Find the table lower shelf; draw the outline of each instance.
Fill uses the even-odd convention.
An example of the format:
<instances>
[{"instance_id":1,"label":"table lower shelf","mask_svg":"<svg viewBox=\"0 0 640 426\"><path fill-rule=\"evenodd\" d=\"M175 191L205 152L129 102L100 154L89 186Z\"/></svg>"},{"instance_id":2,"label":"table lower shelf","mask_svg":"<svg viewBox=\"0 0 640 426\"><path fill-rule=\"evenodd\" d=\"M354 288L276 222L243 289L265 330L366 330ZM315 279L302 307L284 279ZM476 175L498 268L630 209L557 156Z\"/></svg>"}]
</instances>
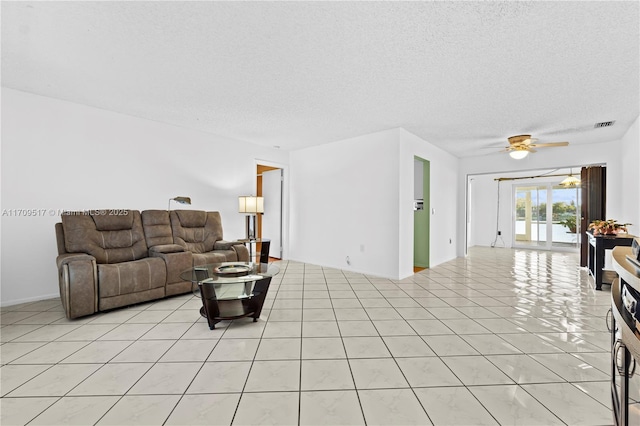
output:
<instances>
[{"instance_id":1,"label":"table lower shelf","mask_svg":"<svg viewBox=\"0 0 640 426\"><path fill-rule=\"evenodd\" d=\"M255 309L251 309L247 310L247 307L243 304L241 300L236 301L218 301L219 313L215 317L216 319L221 320L231 320L249 316L255 313ZM207 318L207 315L204 306L200 310L201 316Z\"/></svg>"},{"instance_id":2,"label":"table lower shelf","mask_svg":"<svg viewBox=\"0 0 640 426\"><path fill-rule=\"evenodd\" d=\"M208 320L208 325L211 330L215 329L215 324L223 320L233 320L245 317L252 317L255 323L260 316L271 280L269 276L256 281L252 291L246 292L252 296L235 299L218 299L214 285L204 284L200 287L201 291L203 305L199 313Z\"/></svg>"},{"instance_id":3,"label":"table lower shelf","mask_svg":"<svg viewBox=\"0 0 640 426\"><path fill-rule=\"evenodd\" d=\"M253 317L255 323L259 317L259 312L255 303L243 303L243 300L238 300L236 301L217 301L218 309L217 314L207 315L207 311L203 305L200 310L201 316L207 319L209 323L210 329L214 329L217 323L224 320L233 320L248 317Z\"/></svg>"}]
</instances>

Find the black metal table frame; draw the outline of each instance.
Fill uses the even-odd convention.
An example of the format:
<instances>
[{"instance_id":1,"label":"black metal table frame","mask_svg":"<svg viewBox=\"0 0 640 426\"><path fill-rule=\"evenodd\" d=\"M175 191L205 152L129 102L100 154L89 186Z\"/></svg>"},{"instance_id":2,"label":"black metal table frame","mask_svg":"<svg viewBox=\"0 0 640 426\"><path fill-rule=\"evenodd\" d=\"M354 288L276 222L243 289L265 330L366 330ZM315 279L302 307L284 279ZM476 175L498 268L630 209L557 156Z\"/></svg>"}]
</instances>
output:
<instances>
[{"instance_id":1,"label":"black metal table frame","mask_svg":"<svg viewBox=\"0 0 640 426\"><path fill-rule=\"evenodd\" d=\"M595 236L588 232L587 231L589 246L588 267L591 274L594 278L596 290L601 290L603 284L612 284L607 282L603 282L603 269L605 261L605 250L620 246L631 246L633 241L634 237L630 235L626 236L615 236L601 235Z\"/></svg>"},{"instance_id":2,"label":"black metal table frame","mask_svg":"<svg viewBox=\"0 0 640 426\"><path fill-rule=\"evenodd\" d=\"M214 282L197 282L200 292L203 305L200 311L201 316L207 319L210 330L215 329L215 324L223 320L232 320L247 317L252 317L255 323L260 316L269 287L271 281L271 277L266 277L255 281L251 292L251 296L243 299L218 299L215 290ZM241 313L231 314L230 309L225 309L227 305L231 305L234 301L236 306L240 302L243 308Z\"/></svg>"},{"instance_id":3,"label":"black metal table frame","mask_svg":"<svg viewBox=\"0 0 640 426\"><path fill-rule=\"evenodd\" d=\"M207 319L210 330L215 329L215 324L223 320L232 320L247 317L252 317L255 323L260 317L272 277L278 273L279 269L276 265L265 263L239 262L225 262L220 263L197 266L185 271L180 274L181 278L187 281L191 281L193 286L197 285L200 292L199 296L194 292L203 302L199 313ZM235 293L230 296L226 294L219 296L215 289L224 286L239 286L244 285L243 292L239 294Z\"/></svg>"}]
</instances>

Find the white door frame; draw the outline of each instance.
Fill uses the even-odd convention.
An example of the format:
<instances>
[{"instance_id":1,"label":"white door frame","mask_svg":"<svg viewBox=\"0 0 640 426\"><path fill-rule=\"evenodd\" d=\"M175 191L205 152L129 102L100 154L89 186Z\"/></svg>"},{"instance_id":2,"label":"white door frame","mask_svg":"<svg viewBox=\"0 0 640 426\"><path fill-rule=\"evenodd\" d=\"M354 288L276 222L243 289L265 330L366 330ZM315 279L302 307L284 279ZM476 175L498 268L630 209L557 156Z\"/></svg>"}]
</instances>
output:
<instances>
[{"instance_id":1,"label":"white door frame","mask_svg":"<svg viewBox=\"0 0 640 426\"><path fill-rule=\"evenodd\" d=\"M254 159L253 173L254 177L258 166L259 165L283 169L282 170L283 181L282 186L282 235L281 239L282 249L282 259L288 259L289 255L288 247L289 245L289 173L289 167L287 164L279 163L267 160ZM254 193L257 193L257 186L255 176L253 180L254 189Z\"/></svg>"},{"instance_id":2,"label":"white door frame","mask_svg":"<svg viewBox=\"0 0 640 426\"><path fill-rule=\"evenodd\" d=\"M521 248L545 250L551 250L552 241L551 240L552 220L550 220L552 211L552 206L551 204L552 196L551 192L552 188L552 184L545 182L527 182L526 184L522 183L512 183L512 200L513 200L511 208L512 212L512 247L517 248ZM546 195L546 200L544 201L546 205L545 236L545 246L534 245L519 244L516 238L515 220L516 216L515 208L516 194L516 189L519 187L545 187ZM539 228L537 227L538 242L540 241ZM542 200L538 200L538 206L541 201Z\"/></svg>"},{"instance_id":3,"label":"white door frame","mask_svg":"<svg viewBox=\"0 0 640 426\"><path fill-rule=\"evenodd\" d=\"M282 200L283 184L283 171L280 167L275 169L262 170L261 175L262 195L265 199L264 206L264 212L261 219L262 225L262 236L270 239L269 256L278 259L282 259L282 252L283 206Z\"/></svg>"}]
</instances>

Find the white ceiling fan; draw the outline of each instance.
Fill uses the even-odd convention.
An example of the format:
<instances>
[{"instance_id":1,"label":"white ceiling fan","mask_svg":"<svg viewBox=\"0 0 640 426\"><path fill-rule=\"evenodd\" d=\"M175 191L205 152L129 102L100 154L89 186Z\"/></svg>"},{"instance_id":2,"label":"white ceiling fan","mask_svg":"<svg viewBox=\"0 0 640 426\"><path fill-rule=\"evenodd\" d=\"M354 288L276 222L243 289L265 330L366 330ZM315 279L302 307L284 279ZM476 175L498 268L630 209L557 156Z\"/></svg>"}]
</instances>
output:
<instances>
[{"instance_id":1,"label":"white ceiling fan","mask_svg":"<svg viewBox=\"0 0 640 426\"><path fill-rule=\"evenodd\" d=\"M516 135L508 138L509 146L499 152L508 152L511 157L515 159L523 159L530 153L538 152L533 148L559 147L562 146L568 146L570 142L560 142L536 143L537 139L531 137L531 135Z\"/></svg>"}]
</instances>

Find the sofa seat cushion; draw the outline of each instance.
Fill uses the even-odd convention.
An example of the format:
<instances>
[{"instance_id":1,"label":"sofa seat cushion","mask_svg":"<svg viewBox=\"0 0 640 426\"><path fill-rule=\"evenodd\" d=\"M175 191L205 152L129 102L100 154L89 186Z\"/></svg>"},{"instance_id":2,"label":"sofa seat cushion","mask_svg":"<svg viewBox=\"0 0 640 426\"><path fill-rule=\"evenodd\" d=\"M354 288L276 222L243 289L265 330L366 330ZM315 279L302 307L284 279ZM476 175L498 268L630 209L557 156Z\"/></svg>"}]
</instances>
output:
<instances>
[{"instance_id":1,"label":"sofa seat cushion","mask_svg":"<svg viewBox=\"0 0 640 426\"><path fill-rule=\"evenodd\" d=\"M117 296L139 292L164 287L166 282L166 269L163 259L152 257L135 261L112 264L97 264L99 293L101 298Z\"/></svg>"}]
</instances>

